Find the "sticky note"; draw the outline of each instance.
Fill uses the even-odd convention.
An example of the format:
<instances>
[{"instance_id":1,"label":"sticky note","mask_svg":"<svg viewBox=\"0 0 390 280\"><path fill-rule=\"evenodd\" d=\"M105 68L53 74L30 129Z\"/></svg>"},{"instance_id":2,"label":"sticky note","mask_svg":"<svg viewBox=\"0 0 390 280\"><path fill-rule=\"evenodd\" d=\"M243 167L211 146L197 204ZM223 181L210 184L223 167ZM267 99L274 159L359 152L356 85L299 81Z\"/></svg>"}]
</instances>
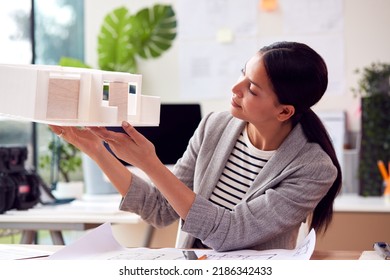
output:
<instances>
[{"instance_id":1,"label":"sticky note","mask_svg":"<svg viewBox=\"0 0 390 280\"><path fill-rule=\"evenodd\" d=\"M260 10L264 11L269 12L276 10L278 6L277 0L260 0L259 6Z\"/></svg>"},{"instance_id":2,"label":"sticky note","mask_svg":"<svg viewBox=\"0 0 390 280\"><path fill-rule=\"evenodd\" d=\"M220 43L231 43L233 40L234 34L233 36L233 31L229 28L220 28L217 32L217 42Z\"/></svg>"}]
</instances>

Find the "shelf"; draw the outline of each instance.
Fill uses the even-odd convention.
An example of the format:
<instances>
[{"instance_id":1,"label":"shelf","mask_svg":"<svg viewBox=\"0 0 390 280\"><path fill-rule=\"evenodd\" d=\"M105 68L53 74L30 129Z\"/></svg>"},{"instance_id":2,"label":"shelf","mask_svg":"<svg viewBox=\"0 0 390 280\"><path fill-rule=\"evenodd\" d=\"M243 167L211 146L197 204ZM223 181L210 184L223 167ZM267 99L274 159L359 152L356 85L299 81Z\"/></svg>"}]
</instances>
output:
<instances>
[{"instance_id":1,"label":"shelf","mask_svg":"<svg viewBox=\"0 0 390 280\"><path fill-rule=\"evenodd\" d=\"M334 212L373 212L390 213L390 198L386 199L383 197L364 197L357 194L340 194L336 199L334 205Z\"/></svg>"}]
</instances>

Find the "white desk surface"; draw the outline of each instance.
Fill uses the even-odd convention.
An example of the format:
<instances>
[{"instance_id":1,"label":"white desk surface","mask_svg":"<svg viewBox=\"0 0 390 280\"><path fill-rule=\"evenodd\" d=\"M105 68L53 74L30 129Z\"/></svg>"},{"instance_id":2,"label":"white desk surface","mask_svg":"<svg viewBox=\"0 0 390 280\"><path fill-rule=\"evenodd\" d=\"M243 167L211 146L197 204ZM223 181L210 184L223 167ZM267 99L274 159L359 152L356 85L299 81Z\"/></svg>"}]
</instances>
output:
<instances>
[{"instance_id":1,"label":"white desk surface","mask_svg":"<svg viewBox=\"0 0 390 280\"><path fill-rule=\"evenodd\" d=\"M390 213L390 200L383 197L364 197L357 194L340 194L336 199L334 205L334 211L337 212L375 212Z\"/></svg>"},{"instance_id":2,"label":"white desk surface","mask_svg":"<svg viewBox=\"0 0 390 280\"><path fill-rule=\"evenodd\" d=\"M5 229L18 229L22 230L22 236L21 243L31 244L35 239L37 230L49 230L52 238L53 244L64 244L64 240L62 235L62 231L67 230L86 230L97 226L106 222L121 224L136 224L142 222L142 219L136 214L119 210L119 204L122 198L117 194L112 195L84 195L82 199L73 201L67 204L49 206L47 205L39 205L31 209L22 211L12 210L0 215L0 228ZM150 226L145 236L144 242L145 246L149 245L154 229Z\"/></svg>"},{"instance_id":3,"label":"white desk surface","mask_svg":"<svg viewBox=\"0 0 390 280\"><path fill-rule=\"evenodd\" d=\"M149 180L148 176L141 170L136 167L132 166L127 166L128 169L134 174L145 180ZM173 164L166 164L165 166L171 171L172 171L175 165ZM109 182L109 180L107 176L103 173L103 179L107 182Z\"/></svg>"},{"instance_id":4,"label":"white desk surface","mask_svg":"<svg viewBox=\"0 0 390 280\"><path fill-rule=\"evenodd\" d=\"M76 228L78 224L99 224L107 222L116 223L134 224L140 222L141 218L136 214L119 210L120 196L116 194L114 195L105 195L85 196L80 200L76 200L67 204L48 206L37 206L31 209L22 211L12 210L0 215L0 223L3 227L12 224L18 224L23 228L23 223L30 224L34 223L47 224L68 224L70 228L72 224Z\"/></svg>"}]
</instances>

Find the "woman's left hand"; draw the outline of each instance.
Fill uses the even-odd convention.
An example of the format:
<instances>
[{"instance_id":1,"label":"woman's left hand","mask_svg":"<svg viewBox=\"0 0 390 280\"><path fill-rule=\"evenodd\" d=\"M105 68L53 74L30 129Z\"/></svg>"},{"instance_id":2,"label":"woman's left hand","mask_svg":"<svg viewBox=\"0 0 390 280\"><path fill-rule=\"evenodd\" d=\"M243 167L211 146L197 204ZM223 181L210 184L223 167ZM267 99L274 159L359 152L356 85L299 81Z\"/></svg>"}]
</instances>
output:
<instances>
[{"instance_id":1,"label":"woman's left hand","mask_svg":"<svg viewBox=\"0 0 390 280\"><path fill-rule=\"evenodd\" d=\"M195 193L181 181L167 168L160 161L156 154L154 145L127 122L123 122L122 127L126 133L121 133L110 131L104 128L92 127L89 130L108 144L117 157L139 168L145 172L150 179L172 206L182 219L185 219L192 204L195 199ZM125 191L120 192L125 194L127 189Z\"/></svg>"},{"instance_id":2,"label":"woman's left hand","mask_svg":"<svg viewBox=\"0 0 390 280\"><path fill-rule=\"evenodd\" d=\"M147 168L152 166L152 163L159 160L156 154L154 145L146 138L141 134L132 126L127 122L123 121L122 126L126 133L121 133L110 131L104 128L94 127L90 127L89 130L108 144L116 156L122 160L131 164L145 171L147 170Z\"/></svg>"}]
</instances>

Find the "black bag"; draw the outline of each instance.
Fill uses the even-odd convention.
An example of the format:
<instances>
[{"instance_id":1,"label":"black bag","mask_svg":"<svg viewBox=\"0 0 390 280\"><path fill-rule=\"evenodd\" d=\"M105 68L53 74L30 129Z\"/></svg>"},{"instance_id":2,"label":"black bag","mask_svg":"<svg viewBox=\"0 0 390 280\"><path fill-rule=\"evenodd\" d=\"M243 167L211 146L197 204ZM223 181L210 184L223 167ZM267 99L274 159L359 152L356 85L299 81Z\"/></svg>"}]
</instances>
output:
<instances>
[{"instance_id":1,"label":"black bag","mask_svg":"<svg viewBox=\"0 0 390 280\"><path fill-rule=\"evenodd\" d=\"M29 171L25 169L25 161L27 158L27 148L22 146L12 146L10 147L0 147L0 214L12 209L25 210L34 207L40 200L40 176L34 171Z\"/></svg>"},{"instance_id":2,"label":"black bag","mask_svg":"<svg viewBox=\"0 0 390 280\"><path fill-rule=\"evenodd\" d=\"M26 172L17 173L10 176L15 181L16 191L15 198L13 208L20 210L24 210L29 209L35 206L39 202L40 196L40 191L39 182L37 178L38 175L31 171L24 171Z\"/></svg>"},{"instance_id":3,"label":"black bag","mask_svg":"<svg viewBox=\"0 0 390 280\"><path fill-rule=\"evenodd\" d=\"M1 214L8 210L12 209L14 204L16 193L15 185L13 180L6 174L2 173L0 173L0 214Z\"/></svg>"},{"instance_id":4,"label":"black bag","mask_svg":"<svg viewBox=\"0 0 390 280\"><path fill-rule=\"evenodd\" d=\"M27 147L23 146L2 146L4 147L0 147L0 173L12 173L25 171L25 162L27 158L28 154L28 152Z\"/></svg>"}]
</instances>

